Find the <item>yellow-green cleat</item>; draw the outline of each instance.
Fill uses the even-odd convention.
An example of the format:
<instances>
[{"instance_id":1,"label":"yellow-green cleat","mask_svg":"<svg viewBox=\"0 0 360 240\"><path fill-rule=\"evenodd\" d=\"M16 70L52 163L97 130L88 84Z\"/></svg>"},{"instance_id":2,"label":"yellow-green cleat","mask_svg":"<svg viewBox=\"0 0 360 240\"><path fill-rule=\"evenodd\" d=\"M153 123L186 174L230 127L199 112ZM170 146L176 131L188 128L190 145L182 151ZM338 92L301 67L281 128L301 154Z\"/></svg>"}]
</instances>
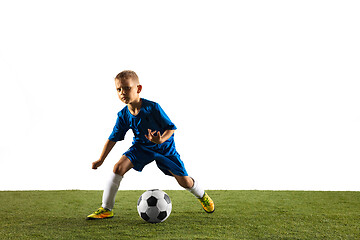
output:
<instances>
[{"instance_id":1,"label":"yellow-green cleat","mask_svg":"<svg viewBox=\"0 0 360 240\"><path fill-rule=\"evenodd\" d=\"M112 210L105 209L102 207L101 206L98 210L91 214L87 216L86 220L91 220L102 219L111 218L115 215L114 214Z\"/></svg>"},{"instance_id":2,"label":"yellow-green cleat","mask_svg":"<svg viewBox=\"0 0 360 240\"><path fill-rule=\"evenodd\" d=\"M201 203L204 210L208 213L213 213L215 210L215 206L213 200L209 197L207 193L205 192L204 196L201 198L199 198L200 203Z\"/></svg>"}]
</instances>

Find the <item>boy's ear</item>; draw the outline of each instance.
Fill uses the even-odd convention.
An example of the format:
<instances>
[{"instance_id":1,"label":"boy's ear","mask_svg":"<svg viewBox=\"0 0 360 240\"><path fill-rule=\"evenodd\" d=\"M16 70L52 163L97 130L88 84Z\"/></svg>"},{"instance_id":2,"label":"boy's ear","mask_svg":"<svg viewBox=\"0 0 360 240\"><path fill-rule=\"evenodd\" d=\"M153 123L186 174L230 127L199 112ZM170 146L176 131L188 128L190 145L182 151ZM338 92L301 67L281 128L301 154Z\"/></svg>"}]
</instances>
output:
<instances>
[{"instance_id":1,"label":"boy's ear","mask_svg":"<svg viewBox=\"0 0 360 240\"><path fill-rule=\"evenodd\" d=\"M137 93L140 93L142 90L142 85L138 85L137 88L138 88Z\"/></svg>"}]
</instances>

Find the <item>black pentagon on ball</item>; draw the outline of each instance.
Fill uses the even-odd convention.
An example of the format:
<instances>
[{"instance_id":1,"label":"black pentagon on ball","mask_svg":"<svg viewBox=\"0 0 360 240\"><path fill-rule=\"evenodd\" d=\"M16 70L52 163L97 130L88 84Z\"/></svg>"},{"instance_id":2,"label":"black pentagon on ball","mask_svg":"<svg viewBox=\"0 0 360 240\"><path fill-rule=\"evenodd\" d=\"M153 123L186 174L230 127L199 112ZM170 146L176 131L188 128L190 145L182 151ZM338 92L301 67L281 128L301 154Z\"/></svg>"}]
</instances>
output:
<instances>
[{"instance_id":1,"label":"black pentagon on ball","mask_svg":"<svg viewBox=\"0 0 360 240\"><path fill-rule=\"evenodd\" d=\"M157 218L160 220L164 220L167 216L167 212L165 211L161 211L163 212L160 212Z\"/></svg>"},{"instance_id":2,"label":"black pentagon on ball","mask_svg":"<svg viewBox=\"0 0 360 240\"><path fill-rule=\"evenodd\" d=\"M141 217L146 221L147 221L151 218L145 213L141 213Z\"/></svg>"},{"instance_id":3,"label":"black pentagon on ball","mask_svg":"<svg viewBox=\"0 0 360 240\"><path fill-rule=\"evenodd\" d=\"M142 194L138 200L137 205L139 206L142 199Z\"/></svg>"},{"instance_id":4,"label":"black pentagon on ball","mask_svg":"<svg viewBox=\"0 0 360 240\"><path fill-rule=\"evenodd\" d=\"M151 197L147 199L148 206L156 206L157 202L158 201L156 197L152 196Z\"/></svg>"},{"instance_id":5,"label":"black pentagon on ball","mask_svg":"<svg viewBox=\"0 0 360 240\"><path fill-rule=\"evenodd\" d=\"M164 194L164 198L168 205L169 204L171 203L170 197L166 194Z\"/></svg>"}]
</instances>

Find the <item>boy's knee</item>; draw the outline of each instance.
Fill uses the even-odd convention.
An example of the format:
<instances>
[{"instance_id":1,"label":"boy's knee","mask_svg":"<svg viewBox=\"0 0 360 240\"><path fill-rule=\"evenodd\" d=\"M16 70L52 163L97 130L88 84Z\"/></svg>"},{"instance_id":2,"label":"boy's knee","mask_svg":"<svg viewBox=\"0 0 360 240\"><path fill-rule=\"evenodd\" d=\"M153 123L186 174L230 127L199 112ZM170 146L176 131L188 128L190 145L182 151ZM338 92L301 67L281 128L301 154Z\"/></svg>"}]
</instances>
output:
<instances>
[{"instance_id":1,"label":"boy's knee","mask_svg":"<svg viewBox=\"0 0 360 240\"><path fill-rule=\"evenodd\" d=\"M116 174L123 176L127 171L133 167L133 165L129 159L125 156L122 156L120 160L116 163L113 169L113 172Z\"/></svg>"},{"instance_id":2,"label":"boy's knee","mask_svg":"<svg viewBox=\"0 0 360 240\"><path fill-rule=\"evenodd\" d=\"M180 178L178 182L180 185L181 186L184 188L192 188L194 184L194 183L193 179L187 176Z\"/></svg>"},{"instance_id":3,"label":"boy's knee","mask_svg":"<svg viewBox=\"0 0 360 240\"><path fill-rule=\"evenodd\" d=\"M113 169L113 173L123 176L126 172L124 169L124 168L121 163L117 163L117 165L116 163Z\"/></svg>"},{"instance_id":4,"label":"boy's knee","mask_svg":"<svg viewBox=\"0 0 360 240\"><path fill-rule=\"evenodd\" d=\"M181 187L186 188L192 188L193 184L188 182L187 182Z\"/></svg>"},{"instance_id":5,"label":"boy's knee","mask_svg":"<svg viewBox=\"0 0 360 240\"><path fill-rule=\"evenodd\" d=\"M117 164L116 163L113 169L113 173L120 175L122 175L120 173L121 167Z\"/></svg>"}]
</instances>

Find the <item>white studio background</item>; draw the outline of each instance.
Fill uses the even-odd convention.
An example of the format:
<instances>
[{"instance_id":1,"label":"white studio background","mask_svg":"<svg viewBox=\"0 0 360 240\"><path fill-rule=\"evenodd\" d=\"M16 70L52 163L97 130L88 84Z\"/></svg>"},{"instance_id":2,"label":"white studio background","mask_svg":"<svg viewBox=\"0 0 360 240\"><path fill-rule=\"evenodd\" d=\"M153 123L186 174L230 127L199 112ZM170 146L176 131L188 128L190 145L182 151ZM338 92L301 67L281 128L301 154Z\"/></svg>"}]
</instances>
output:
<instances>
[{"instance_id":1,"label":"white studio background","mask_svg":"<svg viewBox=\"0 0 360 240\"><path fill-rule=\"evenodd\" d=\"M188 171L208 189L336 190L359 190L360 130L360 4L356 1L110 1L15 1L0 1L0 138L0 190L102 189L115 163L131 145L132 135L130 130L124 142L119 142L102 167L95 171L91 169L91 162L97 160L115 122L117 112L125 106L117 98L113 79L119 71L130 69L137 72L143 86L142 97L158 102L177 126L176 145ZM174 179L163 175L153 162L141 174L132 170L126 174L119 189L180 189Z\"/></svg>"}]
</instances>

